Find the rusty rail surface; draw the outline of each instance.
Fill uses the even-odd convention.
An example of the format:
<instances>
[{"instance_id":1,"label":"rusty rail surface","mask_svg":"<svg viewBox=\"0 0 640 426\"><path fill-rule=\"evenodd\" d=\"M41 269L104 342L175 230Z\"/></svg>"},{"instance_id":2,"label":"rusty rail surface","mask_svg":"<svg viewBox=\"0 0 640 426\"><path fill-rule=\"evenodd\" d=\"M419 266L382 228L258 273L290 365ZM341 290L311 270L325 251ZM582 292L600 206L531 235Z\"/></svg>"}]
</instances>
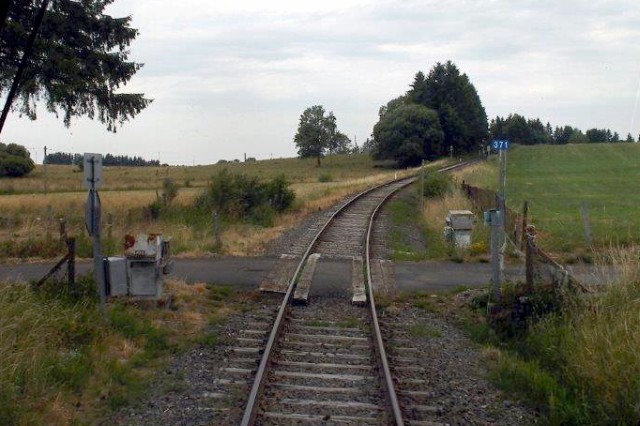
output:
<instances>
[{"instance_id":1,"label":"rusty rail surface","mask_svg":"<svg viewBox=\"0 0 640 426\"><path fill-rule=\"evenodd\" d=\"M304 253L290 281L265 347L249 396L241 422L241 426L249 426L254 423L257 412L258 400L264 388L266 373L271 365L274 347L282 331L287 311L296 285L297 279L308 257L319 241L320 237L335 219L357 200L378 189L391 184L407 181L394 191L386 196L383 200L375 209L370 219L369 228L370 232L375 214L383 203L399 190L418 180L418 174L401 179L385 182L361 192L349 200L335 212L331 216L318 232ZM370 303L374 321L376 347L382 367L384 371L385 381L387 387L386 394L393 412L394 419L397 425L404 425L392 380L378 322L374 303ZM472 160L441 168L437 172L444 172L465 166L477 160ZM370 283L370 275L368 249L369 234L367 234L367 274ZM370 301L373 301L372 285L368 284Z\"/></svg>"}]
</instances>

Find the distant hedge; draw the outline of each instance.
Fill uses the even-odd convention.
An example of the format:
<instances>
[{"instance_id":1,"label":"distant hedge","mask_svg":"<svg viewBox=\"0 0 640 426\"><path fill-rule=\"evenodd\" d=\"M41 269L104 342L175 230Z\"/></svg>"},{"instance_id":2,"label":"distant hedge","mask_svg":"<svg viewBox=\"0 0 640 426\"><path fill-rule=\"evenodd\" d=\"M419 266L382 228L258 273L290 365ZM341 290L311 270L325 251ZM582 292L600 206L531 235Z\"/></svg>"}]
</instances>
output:
<instances>
[{"instance_id":1,"label":"distant hedge","mask_svg":"<svg viewBox=\"0 0 640 426\"><path fill-rule=\"evenodd\" d=\"M5 177L20 177L25 175L32 171L35 167L34 163L31 159L29 153L25 147L13 143L9 144L0 143L0 178Z\"/></svg>"}]
</instances>

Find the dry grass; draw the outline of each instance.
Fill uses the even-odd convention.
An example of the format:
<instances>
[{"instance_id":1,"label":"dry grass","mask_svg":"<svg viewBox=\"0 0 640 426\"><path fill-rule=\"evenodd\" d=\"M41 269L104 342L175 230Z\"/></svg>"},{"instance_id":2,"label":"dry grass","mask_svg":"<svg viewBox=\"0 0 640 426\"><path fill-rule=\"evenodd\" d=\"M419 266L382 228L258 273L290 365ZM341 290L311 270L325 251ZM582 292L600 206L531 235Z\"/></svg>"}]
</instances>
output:
<instances>
[{"instance_id":1,"label":"dry grass","mask_svg":"<svg viewBox=\"0 0 640 426\"><path fill-rule=\"evenodd\" d=\"M277 217L273 227L267 228L245 224L236 224L224 227L221 236L222 247L215 247L212 223L205 226L169 218L161 218L150 222L143 217L141 209L157 199L157 190L101 191L102 210L103 238L111 232L112 240L109 247L118 249L125 233L159 233L172 238L174 251L184 256L201 256L215 251L230 255L261 255L267 243L278 237L281 233L293 227L311 213L329 206L351 194L359 192L370 186L411 174L413 170L393 171L378 169L373 175L323 183L316 182L295 183L291 186L297 197L296 206L293 210ZM85 237L83 210L86 192L64 192L45 196L41 194L20 194L0 196L0 211L5 222L0 221L0 241L12 241L12 244L47 242L48 236L55 241L59 228L58 220L62 217L66 219L68 234ZM202 188L181 188L173 204L187 209ZM105 225L110 214L113 225L111 230ZM116 251L107 254L120 254ZM30 253L35 250L24 250Z\"/></svg>"},{"instance_id":2,"label":"dry grass","mask_svg":"<svg viewBox=\"0 0 640 426\"><path fill-rule=\"evenodd\" d=\"M484 224L481 216L476 212L476 221L472 234L472 244L468 249L462 250L453 250L449 245L445 243L442 234L446 217L449 211L461 209L475 211L472 203L460 189L456 188L441 198L434 198L426 199L422 214L430 236L429 258L455 258L456 261L465 261L474 260L477 256L484 257L488 250L488 229Z\"/></svg>"},{"instance_id":3,"label":"dry grass","mask_svg":"<svg viewBox=\"0 0 640 426\"><path fill-rule=\"evenodd\" d=\"M213 252L231 255L258 255L263 253L266 245L285 231L295 226L309 214L328 207L350 195L361 191L368 187L396 178L401 178L416 172L410 169L397 171L373 167L374 163L365 155L326 157L321 168L316 168L313 160L285 159L195 167L153 167L141 168L105 167L105 187L100 193L102 204L102 235L107 255L121 254L121 242L126 233L159 233L172 238L173 253L183 256L202 256ZM57 257L64 250L56 243L59 227L59 218L66 218L68 235L79 238L79 256L90 256L90 245L84 225L84 207L86 192L80 185L81 175L70 166L48 166L48 174L51 191L62 191L44 196L41 192L42 169L24 179L0 179L0 194L9 185L16 194L0 195L0 258L30 258ZM212 219L188 214L189 207L211 177L224 167L233 172L240 172L266 179L285 172L297 197L292 210L276 217L273 227L266 228L245 224L222 224L221 246L215 244ZM142 214L142 209L155 201L162 181L168 175L181 187L173 204L182 208L182 214L164 215L152 222ZM428 169L435 169L449 163L447 159L428 164ZM111 215L113 222L112 227L107 227L107 218ZM321 176L331 178L329 182L319 182ZM184 187L188 180L190 187Z\"/></svg>"},{"instance_id":4,"label":"dry grass","mask_svg":"<svg viewBox=\"0 0 640 426\"><path fill-rule=\"evenodd\" d=\"M109 322L105 322L96 305L85 300L75 302L47 294L37 293L24 286L0 285L0 386L0 424L34 424L65 425L77 422L91 422L102 416L109 405L113 407L126 402L143 390L146 381L152 376L154 369L168 353L192 344L202 338L211 319L223 320L238 308L231 296L212 298L210 289L201 284L191 285L178 281L169 281L166 291L174 296L174 308L170 310L160 309L141 310L131 306L115 304L108 307Z\"/></svg>"}]
</instances>

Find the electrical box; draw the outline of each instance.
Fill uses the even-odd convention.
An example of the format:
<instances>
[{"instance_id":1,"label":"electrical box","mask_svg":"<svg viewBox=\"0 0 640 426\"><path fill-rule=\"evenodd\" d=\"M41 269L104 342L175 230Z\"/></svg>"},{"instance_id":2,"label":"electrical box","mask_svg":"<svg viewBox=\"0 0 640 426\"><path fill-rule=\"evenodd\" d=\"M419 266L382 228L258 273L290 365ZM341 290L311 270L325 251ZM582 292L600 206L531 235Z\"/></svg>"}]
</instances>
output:
<instances>
[{"instance_id":1,"label":"electrical box","mask_svg":"<svg viewBox=\"0 0 640 426\"><path fill-rule=\"evenodd\" d=\"M473 212L466 210L450 210L445 220L446 224L444 231L445 239L459 247L468 247L471 243L471 234L475 220Z\"/></svg>"},{"instance_id":2,"label":"electrical box","mask_svg":"<svg viewBox=\"0 0 640 426\"><path fill-rule=\"evenodd\" d=\"M127 259L127 266L129 286L129 295L133 296L159 298L163 295L163 280L158 267L155 261L144 259Z\"/></svg>"},{"instance_id":3,"label":"electrical box","mask_svg":"<svg viewBox=\"0 0 640 426\"><path fill-rule=\"evenodd\" d=\"M108 293L110 297L124 296L128 295L128 286L127 265L125 257L109 257L105 259L105 266L107 283Z\"/></svg>"},{"instance_id":4,"label":"electrical box","mask_svg":"<svg viewBox=\"0 0 640 426\"><path fill-rule=\"evenodd\" d=\"M165 242L160 234L141 234L135 236L129 235L125 235L125 257L126 261L127 293L130 296L144 298L159 299L163 296L164 286L164 282L163 275L168 273L171 268L172 262L170 259L169 239Z\"/></svg>"}]
</instances>

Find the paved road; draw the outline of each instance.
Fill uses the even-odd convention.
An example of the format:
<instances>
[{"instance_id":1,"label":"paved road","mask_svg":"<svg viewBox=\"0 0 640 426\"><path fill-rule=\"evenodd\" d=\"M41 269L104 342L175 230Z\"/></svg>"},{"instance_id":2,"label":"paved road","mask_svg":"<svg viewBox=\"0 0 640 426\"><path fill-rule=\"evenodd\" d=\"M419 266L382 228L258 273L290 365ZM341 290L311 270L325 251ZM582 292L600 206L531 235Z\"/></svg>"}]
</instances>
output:
<instances>
[{"instance_id":1,"label":"paved road","mask_svg":"<svg viewBox=\"0 0 640 426\"><path fill-rule=\"evenodd\" d=\"M252 289L258 287L261 281L273 267L278 258L272 257L213 257L211 258L176 258L172 276L190 283L201 282L230 285L237 288ZM490 265L482 263L456 263L440 261L427 261L423 262L395 262L394 267L397 289L407 291L447 291L459 286L476 287L488 285L490 281ZM314 287L330 291L350 286L351 261L329 260L322 259L322 263L331 267L318 268L312 287L312 296ZM42 262L16 265L0 265L0 282L22 282L39 279L46 274L55 262ZM603 282L612 271L608 270L603 272L587 265L572 267L574 273L582 283ZM91 261L78 261L76 267L79 274L89 273ZM521 266L507 266L506 274L523 274Z\"/></svg>"}]
</instances>

